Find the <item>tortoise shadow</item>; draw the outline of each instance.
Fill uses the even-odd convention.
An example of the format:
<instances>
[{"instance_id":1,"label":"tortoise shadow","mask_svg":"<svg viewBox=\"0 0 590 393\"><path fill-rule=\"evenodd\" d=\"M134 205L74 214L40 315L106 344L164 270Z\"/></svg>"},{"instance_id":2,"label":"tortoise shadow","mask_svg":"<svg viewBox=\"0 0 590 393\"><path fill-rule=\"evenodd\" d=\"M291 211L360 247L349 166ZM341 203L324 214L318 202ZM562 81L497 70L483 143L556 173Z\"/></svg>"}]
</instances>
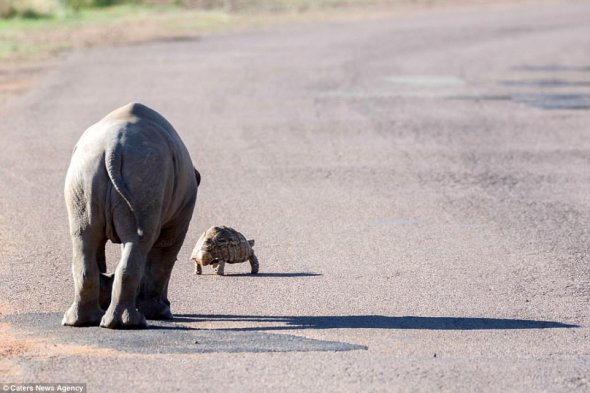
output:
<instances>
[{"instance_id":1,"label":"tortoise shadow","mask_svg":"<svg viewBox=\"0 0 590 393\"><path fill-rule=\"evenodd\" d=\"M566 328L575 328L580 326L560 322L537 320L487 318L453 317L388 316L378 315L328 316L259 316L237 315L187 314L179 314L174 317L174 322L203 322L207 321L230 322L242 322L281 324L281 326L260 326L233 328L220 328L214 330L243 331L262 331L308 329L336 329L340 328L357 329L448 330L508 330L531 329Z\"/></svg>"},{"instance_id":2,"label":"tortoise shadow","mask_svg":"<svg viewBox=\"0 0 590 393\"><path fill-rule=\"evenodd\" d=\"M227 273L223 276L228 277L242 277L263 278L285 278L308 277L313 277L322 276L322 274L309 272L301 272L299 273L259 273L255 274L247 273Z\"/></svg>"}]
</instances>

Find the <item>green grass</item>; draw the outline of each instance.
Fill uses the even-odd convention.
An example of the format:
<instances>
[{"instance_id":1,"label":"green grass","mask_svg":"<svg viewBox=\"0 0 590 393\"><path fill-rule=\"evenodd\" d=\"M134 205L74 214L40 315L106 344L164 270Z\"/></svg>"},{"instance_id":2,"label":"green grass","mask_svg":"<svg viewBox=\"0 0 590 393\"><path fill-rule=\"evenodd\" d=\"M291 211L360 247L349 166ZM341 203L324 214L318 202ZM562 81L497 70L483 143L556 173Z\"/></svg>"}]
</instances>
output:
<instances>
[{"instance_id":1,"label":"green grass","mask_svg":"<svg viewBox=\"0 0 590 393\"><path fill-rule=\"evenodd\" d=\"M79 10L64 10L39 17L33 18L18 17L5 19L0 19L0 29L11 28L28 28L35 27L93 22L110 21L135 14L142 16L152 15L160 10L165 10L171 8L167 6L161 7L155 7L127 4L100 8L86 8Z\"/></svg>"},{"instance_id":2,"label":"green grass","mask_svg":"<svg viewBox=\"0 0 590 393\"><path fill-rule=\"evenodd\" d=\"M110 13L118 7L111 9L85 10L78 12L70 12L61 14L47 15L42 17L30 18L17 17L6 19L0 19L0 31L28 29L36 29L55 26L61 26L71 24L83 23L88 21L97 20L106 17L106 12Z\"/></svg>"}]
</instances>

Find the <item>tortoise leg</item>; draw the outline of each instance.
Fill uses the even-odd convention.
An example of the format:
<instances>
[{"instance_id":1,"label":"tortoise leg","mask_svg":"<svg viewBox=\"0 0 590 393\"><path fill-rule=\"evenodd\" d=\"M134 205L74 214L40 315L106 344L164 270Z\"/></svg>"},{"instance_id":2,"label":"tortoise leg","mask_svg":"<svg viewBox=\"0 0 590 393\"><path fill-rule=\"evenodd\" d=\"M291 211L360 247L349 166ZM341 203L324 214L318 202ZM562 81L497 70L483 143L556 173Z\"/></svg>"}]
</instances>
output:
<instances>
[{"instance_id":1,"label":"tortoise leg","mask_svg":"<svg viewBox=\"0 0 590 393\"><path fill-rule=\"evenodd\" d=\"M224 260L220 260L216 263L212 264L214 270L217 275L219 275L223 276L224 274L225 261Z\"/></svg>"},{"instance_id":2,"label":"tortoise leg","mask_svg":"<svg viewBox=\"0 0 590 393\"><path fill-rule=\"evenodd\" d=\"M251 274L257 274L259 271L259 262L255 254L253 252L252 254L249 259L249 260L251 267Z\"/></svg>"}]
</instances>

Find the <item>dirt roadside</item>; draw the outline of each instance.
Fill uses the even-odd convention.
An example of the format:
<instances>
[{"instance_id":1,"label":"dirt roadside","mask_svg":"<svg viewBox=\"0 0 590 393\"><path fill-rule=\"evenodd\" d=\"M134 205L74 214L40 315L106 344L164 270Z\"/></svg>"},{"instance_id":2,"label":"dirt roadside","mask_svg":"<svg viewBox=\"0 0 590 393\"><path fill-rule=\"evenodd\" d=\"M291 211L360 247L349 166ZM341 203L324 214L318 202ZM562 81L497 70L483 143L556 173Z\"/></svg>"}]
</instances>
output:
<instances>
[{"instance_id":1,"label":"dirt roadside","mask_svg":"<svg viewBox=\"0 0 590 393\"><path fill-rule=\"evenodd\" d=\"M0 322L0 337L2 337L2 342L0 346L0 376L5 378L10 377L16 379L25 375L25 371L22 369L17 360L24 357L40 362L47 361L54 357L61 356L86 356L115 357L128 356L125 354L111 349L99 348L77 345L70 345L52 342L40 337L32 336L15 328L11 324ZM0 303L0 317L12 313L6 303Z\"/></svg>"}]
</instances>

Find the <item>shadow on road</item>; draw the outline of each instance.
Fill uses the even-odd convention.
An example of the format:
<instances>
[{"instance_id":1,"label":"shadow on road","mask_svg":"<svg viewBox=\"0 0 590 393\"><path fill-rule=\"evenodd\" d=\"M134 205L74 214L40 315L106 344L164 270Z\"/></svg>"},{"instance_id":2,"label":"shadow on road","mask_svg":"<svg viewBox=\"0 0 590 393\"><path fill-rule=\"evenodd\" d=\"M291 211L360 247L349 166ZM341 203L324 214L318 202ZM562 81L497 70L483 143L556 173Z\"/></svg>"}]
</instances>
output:
<instances>
[{"instance_id":1,"label":"shadow on road","mask_svg":"<svg viewBox=\"0 0 590 393\"><path fill-rule=\"evenodd\" d=\"M236 331L200 328L196 326L186 326L168 321L149 321L147 329L129 330L120 330L104 329L97 326L78 328L60 326L62 313L50 312L52 313L25 313L0 316L0 322L16 326L18 337L48 340L54 342L79 345L90 349L89 353L84 351L81 356L92 356L92 348L109 348L121 352L151 354L184 353L213 353L217 352L236 353L285 352L302 352L368 350L367 346L339 341L315 339L288 334L259 331ZM0 335L0 347L5 337Z\"/></svg>"},{"instance_id":2,"label":"shadow on road","mask_svg":"<svg viewBox=\"0 0 590 393\"><path fill-rule=\"evenodd\" d=\"M480 101L509 101L525 105L539 109L554 110L564 109L577 110L590 110L590 94L540 93L509 93L511 94L468 96L449 96L448 99L455 100L463 100L479 102Z\"/></svg>"},{"instance_id":3,"label":"shadow on road","mask_svg":"<svg viewBox=\"0 0 590 393\"><path fill-rule=\"evenodd\" d=\"M590 66L582 65L572 65L550 64L546 64L544 65L524 65L512 68L513 70L518 71L541 72L541 73L562 72L582 72L582 73L590 71Z\"/></svg>"},{"instance_id":4,"label":"shadow on road","mask_svg":"<svg viewBox=\"0 0 590 393\"><path fill-rule=\"evenodd\" d=\"M222 328L214 330L248 331L259 331L305 329L334 329L338 328L383 329L451 330L502 330L525 329L572 328L580 327L575 325L549 321L485 318L451 317L430 317L402 316L398 317L375 315L339 316L262 316L180 314L175 316L174 322L243 322L280 324L282 326L263 326L232 328Z\"/></svg>"},{"instance_id":5,"label":"shadow on road","mask_svg":"<svg viewBox=\"0 0 590 393\"><path fill-rule=\"evenodd\" d=\"M584 65L572 65L548 64L544 65L525 65L513 68L514 71L532 73L533 77L528 77L521 75L511 80L504 80L497 82L502 86L512 88L504 94L488 94L469 96L459 96L447 97L448 99L473 101L477 102L484 101L504 101L522 104L538 109L549 110L590 110L590 94L580 88L590 87L590 82L585 79L581 79L581 75L585 74L590 70L590 66ZM521 91L514 91L515 88L526 88ZM575 90L568 91L563 88L571 88ZM537 75L542 75L541 79Z\"/></svg>"},{"instance_id":6,"label":"shadow on road","mask_svg":"<svg viewBox=\"0 0 590 393\"><path fill-rule=\"evenodd\" d=\"M307 277L312 277L321 276L323 275L318 273L304 272L299 273L261 273L253 274L247 273L225 274L225 277L243 277L248 276L246 277L261 278L284 278Z\"/></svg>"}]
</instances>

